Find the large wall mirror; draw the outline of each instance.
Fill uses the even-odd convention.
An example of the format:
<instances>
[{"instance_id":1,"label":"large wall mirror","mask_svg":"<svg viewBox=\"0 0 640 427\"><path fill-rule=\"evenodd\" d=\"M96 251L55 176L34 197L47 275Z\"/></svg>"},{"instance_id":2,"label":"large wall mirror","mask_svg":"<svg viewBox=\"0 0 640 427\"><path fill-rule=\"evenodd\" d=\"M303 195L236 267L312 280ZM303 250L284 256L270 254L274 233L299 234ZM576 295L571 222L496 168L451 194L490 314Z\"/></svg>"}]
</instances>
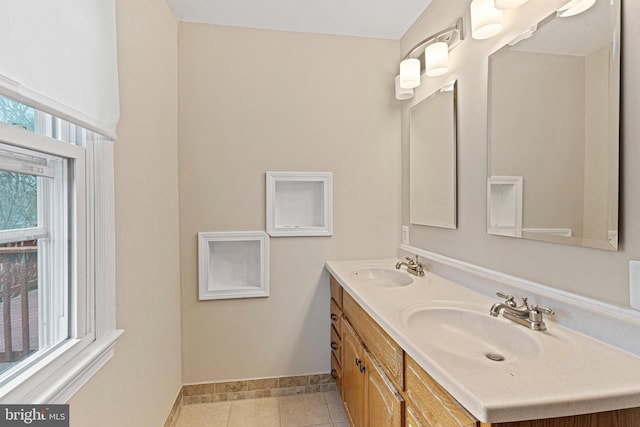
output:
<instances>
[{"instance_id":1,"label":"large wall mirror","mask_svg":"<svg viewBox=\"0 0 640 427\"><path fill-rule=\"evenodd\" d=\"M410 109L410 131L409 135L410 151L410 222L414 224L456 229L457 223L456 206L457 202L456 183L457 170L456 165L456 109L457 85L455 81L441 88Z\"/></svg>"},{"instance_id":2,"label":"large wall mirror","mask_svg":"<svg viewBox=\"0 0 640 427\"><path fill-rule=\"evenodd\" d=\"M572 16L563 16L561 11L543 20L517 39L489 57L489 137L487 207L488 233L612 250L618 249L618 224L620 56L620 0L597 0L590 9Z\"/></svg>"}]
</instances>

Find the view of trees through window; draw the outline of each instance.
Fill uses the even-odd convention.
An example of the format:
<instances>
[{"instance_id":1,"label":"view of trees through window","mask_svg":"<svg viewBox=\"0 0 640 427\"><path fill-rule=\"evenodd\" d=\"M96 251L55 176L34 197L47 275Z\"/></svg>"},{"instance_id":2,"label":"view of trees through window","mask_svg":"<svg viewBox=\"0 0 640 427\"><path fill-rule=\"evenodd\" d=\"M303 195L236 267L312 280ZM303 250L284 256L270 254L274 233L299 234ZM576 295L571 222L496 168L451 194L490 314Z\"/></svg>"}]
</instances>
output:
<instances>
[{"instance_id":1,"label":"view of trees through window","mask_svg":"<svg viewBox=\"0 0 640 427\"><path fill-rule=\"evenodd\" d=\"M0 170L0 230L33 227L37 226L37 177L30 175ZM0 96L0 122L21 126L34 132L35 124L35 109L5 97Z\"/></svg>"},{"instance_id":2,"label":"view of trees through window","mask_svg":"<svg viewBox=\"0 0 640 427\"><path fill-rule=\"evenodd\" d=\"M38 218L37 209L37 177L30 175L4 171L0 170L0 230L5 230L36 227Z\"/></svg>"},{"instance_id":3,"label":"view of trees through window","mask_svg":"<svg viewBox=\"0 0 640 427\"><path fill-rule=\"evenodd\" d=\"M3 169L0 163L0 374L38 349L38 250L37 241L26 237L2 238L4 231L38 227L38 178L33 175ZM21 127L33 131L35 127L35 110L25 105L0 96L0 122Z\"/></svg>"},{"instance_id":4,"label":"view of trees through window","mask_svg":"<svg viewBox=\"0 0 640 427\"><path fill-rule=\"evenodd\" d=\"M12 125L19 125L31 131L35 131L35 109L28 106L5 97L0 96L0 122Z\"/></svg>"}]
</instances>

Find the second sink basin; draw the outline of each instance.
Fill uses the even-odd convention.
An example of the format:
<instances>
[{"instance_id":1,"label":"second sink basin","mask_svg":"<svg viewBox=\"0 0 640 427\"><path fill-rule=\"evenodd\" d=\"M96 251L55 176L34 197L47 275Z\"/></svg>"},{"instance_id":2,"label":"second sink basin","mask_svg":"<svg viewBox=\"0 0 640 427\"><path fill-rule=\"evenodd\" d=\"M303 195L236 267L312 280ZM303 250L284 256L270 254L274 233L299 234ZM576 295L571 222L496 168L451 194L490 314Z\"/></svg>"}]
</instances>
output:
<instances>
[{"instance_id":1,"label":"second sink basin","mask_svg":"<svg viewBox=\"0 0 640 427\"><path fill-rule=\"evenodd\" d=\"M502 319L492 317L487 313L466 308L450 307L437 307L414 306L406 309L402 316L402 320L406 327L417 337L427 342L429 346L434 347L444 352L471 360L490 362L510 362L528 360L537 357L540 352L539 345L531 334L540 333Z\"/></svg>"},{"instance_id":2,"label":"second sink basin","mask_svg":"<svg viewBox=\"0 0 640 427\"><path fill-rule=\"evenodd\" d=\"M413 278L408 273L390 268L379 268L361 268L352 272L351 275L354 279L367 282L374 286L385 287L396 287L405 286L413 283Z\"/></svg>"}]
</instances>

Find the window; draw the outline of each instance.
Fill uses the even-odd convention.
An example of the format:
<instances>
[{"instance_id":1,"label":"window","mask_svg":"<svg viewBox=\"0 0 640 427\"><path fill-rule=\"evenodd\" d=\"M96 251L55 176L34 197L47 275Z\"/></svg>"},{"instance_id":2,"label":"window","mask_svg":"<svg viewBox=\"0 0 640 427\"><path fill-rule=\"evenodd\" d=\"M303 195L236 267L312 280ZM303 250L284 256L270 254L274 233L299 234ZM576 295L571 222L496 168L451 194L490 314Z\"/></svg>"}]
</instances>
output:
<instances>
[{"instance_id":1,"label":"window","mask_svg":"<svg viewBox=\"0 0 640 427\"><path fill-rule=\"evenodd\" d=\"M0 403L63 403L106 362L113 352L113 346L121 331L115 330L114 279L112 142L87 130L9 99L0 97L0 121L8 124L0 124Z\"/></svg>"},{"instance_id":2,"label":"window","mask_svg":"<svg viewBox=\"0 0 640 427\"><path fill-rule=\"evenodd\" d=\"M0 143L0 299L2 303L0 307L0 379L10 377L9 372L21 366L21 362L43 353L69 337L69 318L68 295L72 285L70 272L74 270L73 261L69 255L73 248L69 226L73 221L69 190L73 185L73 180L69 172L73 170L72 159L27 150Z\"/></svg>"}]
</instances>

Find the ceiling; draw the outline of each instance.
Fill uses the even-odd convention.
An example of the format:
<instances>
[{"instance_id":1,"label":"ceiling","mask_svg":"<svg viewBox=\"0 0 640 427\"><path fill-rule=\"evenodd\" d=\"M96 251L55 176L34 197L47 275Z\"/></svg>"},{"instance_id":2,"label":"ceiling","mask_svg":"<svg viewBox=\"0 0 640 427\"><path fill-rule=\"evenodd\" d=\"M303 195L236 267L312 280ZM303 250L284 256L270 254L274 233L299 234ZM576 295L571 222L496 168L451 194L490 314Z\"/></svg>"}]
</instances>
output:
<instances>
[{"instance_id":1,"label":"ceiling","mask_svg":"<svg viewBox=\"0 0 640 427\"><path fill-rule=\"evenodd\" d=\"M167 0L177 19L181 21L207 23L230 26L289 31L393 39L400 39L432 0Z\"/></svg>"}]
</instances>

